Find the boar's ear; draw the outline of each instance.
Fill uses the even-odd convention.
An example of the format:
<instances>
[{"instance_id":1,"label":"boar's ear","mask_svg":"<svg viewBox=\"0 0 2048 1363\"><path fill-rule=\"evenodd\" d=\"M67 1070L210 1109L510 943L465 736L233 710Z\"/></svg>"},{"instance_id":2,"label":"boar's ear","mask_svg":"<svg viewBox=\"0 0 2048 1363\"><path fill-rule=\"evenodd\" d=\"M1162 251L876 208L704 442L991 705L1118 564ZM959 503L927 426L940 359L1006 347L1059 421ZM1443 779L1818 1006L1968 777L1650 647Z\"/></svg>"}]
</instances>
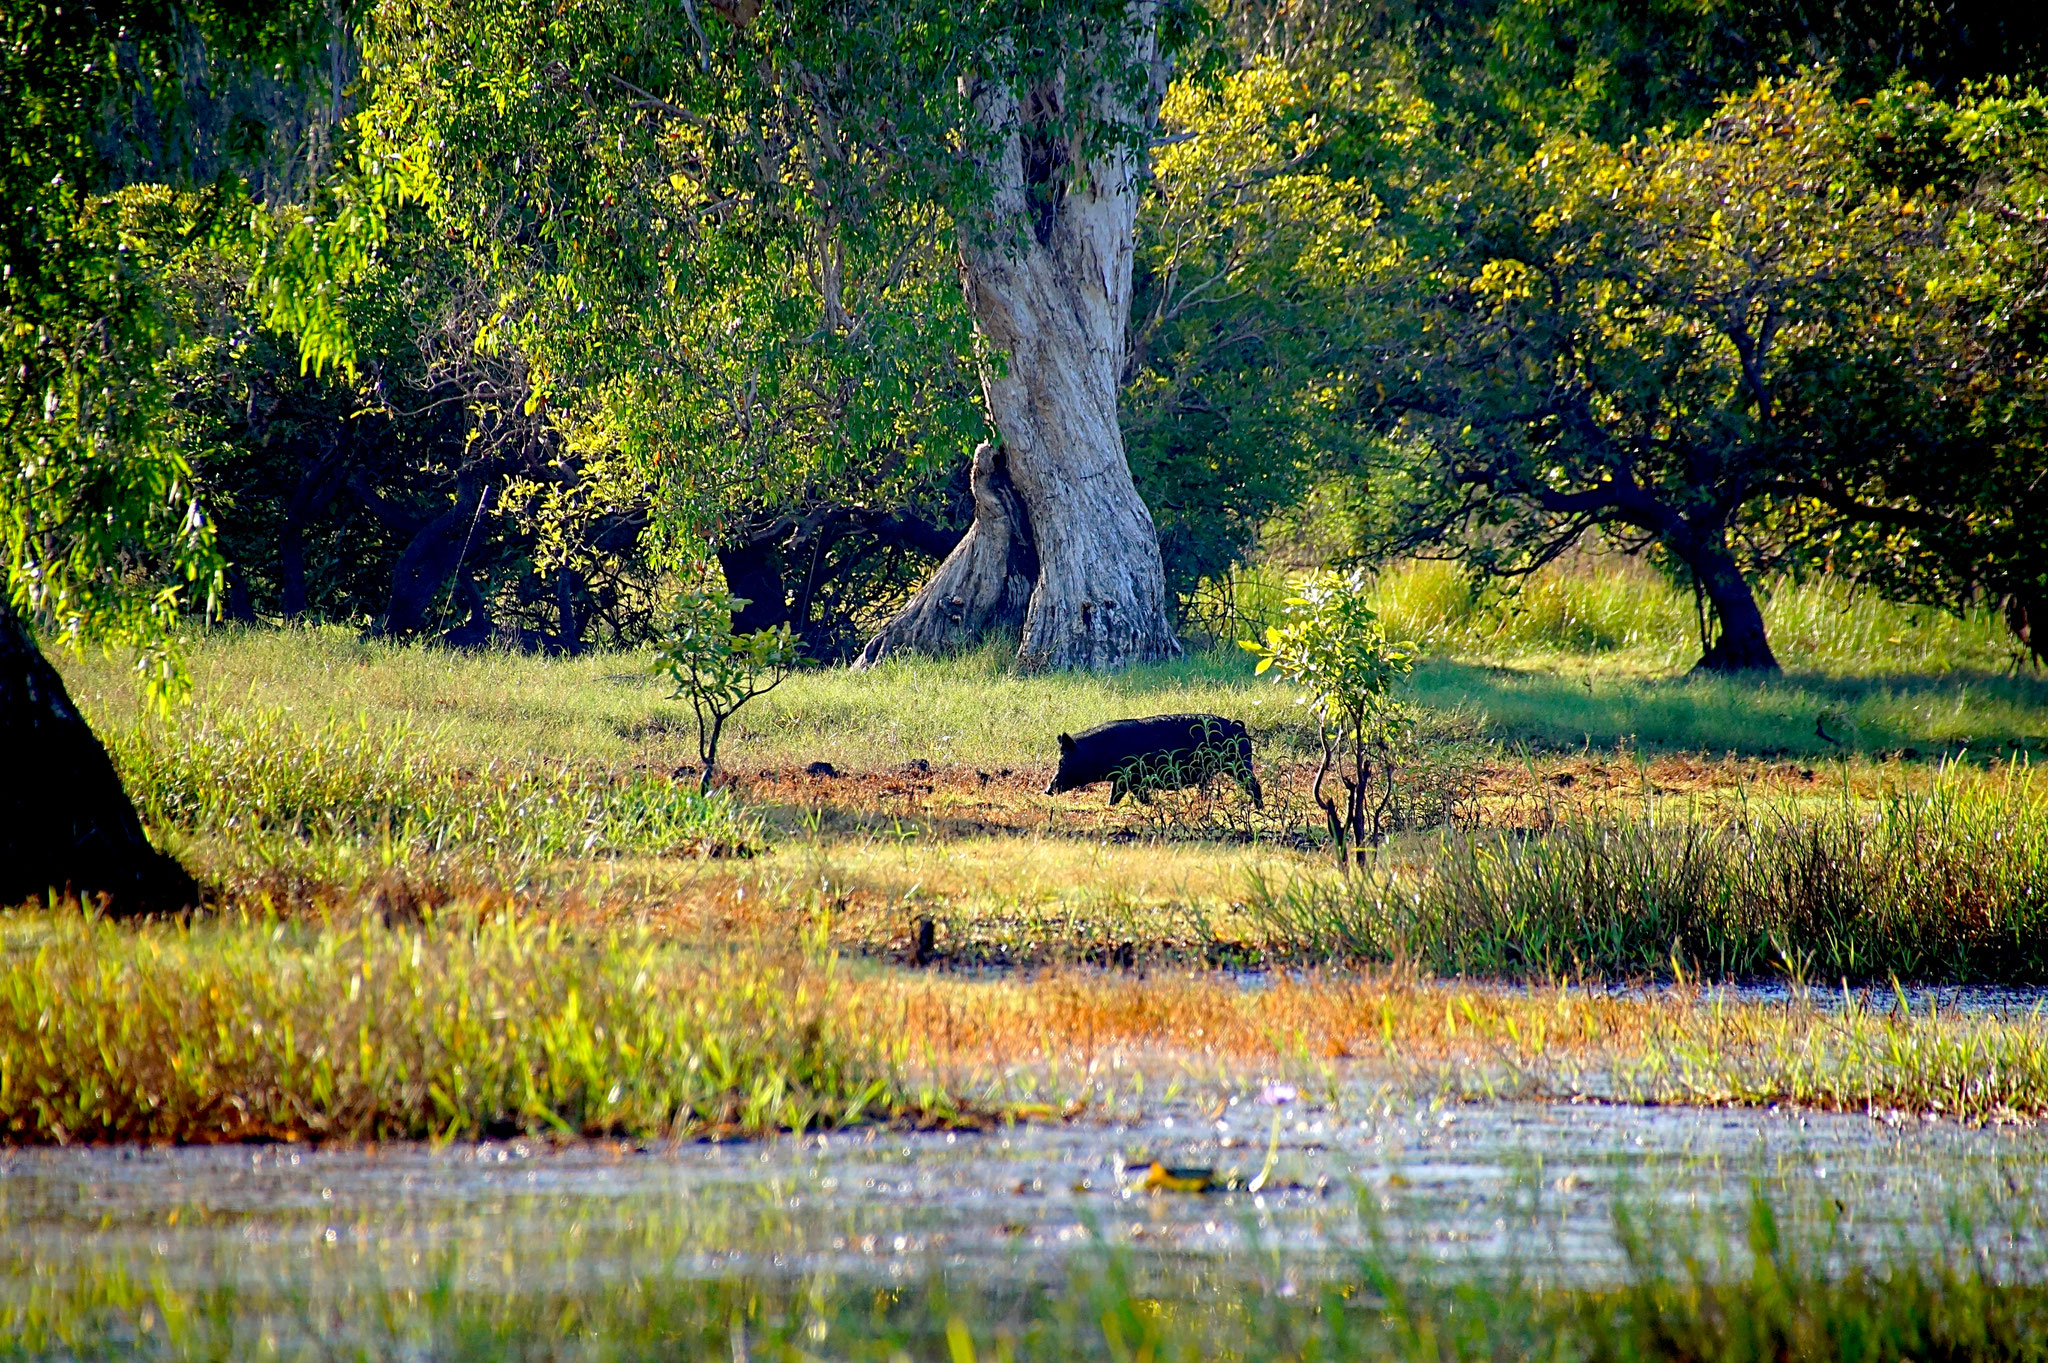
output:
<instances>
[{"instance_id":1,"label":"boar's ear","mask_svg":"<svg viewBox=\"0 0 2048 1363\"><path fill-rule=\"evenodd\" d=\"M1071 735L1066 733L1059 733L1058 738L1058 743L1063 754L1071 754L1075 749L1075 742Z\"/></svg>"}]
</instances>

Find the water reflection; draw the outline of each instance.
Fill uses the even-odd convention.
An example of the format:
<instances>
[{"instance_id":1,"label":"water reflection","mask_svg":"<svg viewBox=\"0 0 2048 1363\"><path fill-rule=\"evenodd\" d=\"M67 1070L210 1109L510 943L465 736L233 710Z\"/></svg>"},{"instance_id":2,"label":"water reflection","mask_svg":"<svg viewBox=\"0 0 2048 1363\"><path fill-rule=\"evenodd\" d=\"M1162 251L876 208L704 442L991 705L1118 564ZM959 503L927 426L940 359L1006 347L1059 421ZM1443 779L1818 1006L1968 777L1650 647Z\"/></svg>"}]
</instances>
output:
<instances>
[{"instance_id":1,"label":"water reflection","mask_svg":"<svg viewBox=\"0 0 2048 1363\"><path fill-rule=\"evenodd\" d=\"M1668 1227L1689 1217L1700 1237L1734 1237L1758 1186L1797 1215L1840 1220L1859 1236L1891 1243L1936 1235L1960 1213L2013 1253L2029 1252L2046 1193L2038 1176L2048 1144L2034 1128L1984 1128L1830 1115L1584 1105L1433 1106L1360 1101L1284 1109L1275 1183L1262 1193L1178 1195L1136 1192L1127 1165L1145 1161L1256 1171L1267 1151L1272 1111L1247 1103L1219 1110L1164 1109L1143 1124L1024 1127L982 1135L875 1132L747 1145L491 1144L457 1147L12 1150L0 1159L0 1294L112 1279L159 1282L183 1290L278 1291L357 1282L388 1291L572 1292L654 1276L701 1278L749 1272L897 1281L941 1270L987 1281L1055 1278L1076 1251L1104 1241L1136 1247L1156 1262L1283 1264L1288 1275L1312 1274L1371 1241L1458 1268L1512 1263L1525 1278L1568 1284L1608 1280L1620 1271L1613 1213L1617 1197Z\"/></svg>"}]
</instances>

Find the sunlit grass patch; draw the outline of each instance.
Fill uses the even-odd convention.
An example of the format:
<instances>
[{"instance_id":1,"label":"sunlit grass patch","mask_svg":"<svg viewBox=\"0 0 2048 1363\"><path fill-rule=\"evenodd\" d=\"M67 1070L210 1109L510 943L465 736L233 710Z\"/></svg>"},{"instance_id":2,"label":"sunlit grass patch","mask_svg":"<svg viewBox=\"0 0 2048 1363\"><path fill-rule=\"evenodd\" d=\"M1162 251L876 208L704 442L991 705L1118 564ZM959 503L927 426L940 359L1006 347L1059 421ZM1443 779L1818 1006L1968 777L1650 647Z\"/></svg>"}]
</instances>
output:
<instances>
[{"instance_id":1,"label":"sunlit grass patch","mask_svg":"<svg viewBox=\"0 0 2048 1363\"><path fill-rule=\"evenodd\" d=\"M1717 1106L1791 1105L1831 1110L1927 1114L1976 1122L2038 1118L2048 1113L2048 1031L2039 1012L2020 1018L1947 1013L1931 1006L1916 1013L1901 998L1895 1008L1852 996L1837 1009L1743 1010L1735 1018L1720 1010L1705 1010L1688 1025L1662 1033L1640 1061L1623 1065L1616 1091L1622 1095Z\"/></svg>"},{"instance_id":2,"label":"sunlit grass patch","mask_svg":"<svg viewBox=\"0 0 2048 1363\"><path fill-rule=\"evenodd\" d=\"M735 721L735 734L753 761L763 765L824 760L851 767L886 767L917 757L936 764L1051 765L1057 761L1057 734L1082 730L1113 719L1164 713L1214 713L1262 727L1291 719L1291 699L1255 679L1240 655L1195 653L1180 661L1108 674L1069 673L1029 676L1017 674L999 650L987 649L948 660L891 659L869 672L826 670L799 675Z\"/></svg>"},{"instance_id":3,"label":"sunlit grass patch","mask_svg":"<svg viewBox=\"0 0 2048 1363\"><path fill-rule=\"evenodd\" d=\"M1795 674L1773 679L1686 677L1598 676L1567 661L1552 669L1523 658L1511 669L1440 660L1419 667L1411 692L1418 703L1433 711L1463 710L1496 740L1541 749L1599 748L1824 757L1885 755L1925 758L1968 751L1979 759L2017 752L2048 753L2048 680L1989 676L1829 678Z\"/></svg>"},{"instance_id":4,"label":"sunlit grass patch","mask_svg":"<svg viewBox=\"0 0 2048 1363\"><path fill-rule=\"evenodd\" d=\"M1593 646L1621 627L1612 611L1583 639L1554 647L1541 632L1481 650L1437 632L1411 688L1431 750L1461 743L1813 756L2048 750L2048 683L1939 637L1945 617L1930 617L1888 653L1873 644L1835 668L1813 668L1787 649L1788 676L1771 682L1676 677L1690 661ZM496 762L671 773L696 759L687 710L653 674L651 652L550 659L365 642L338 628L207 632L191 641L197 701L171 723L191 727L232 715L285 715L306 734L404 729L444 766L474 770ZM801 673L738 716L729 735L730 761L738 770L797 769L822 760L845 770L889 770L911 761L984 770L1049 768L1058 736L1117 718L1186 711L1222 714L1252 727L1261 761L1298 756L1313 746L1292 689L1255 677L1243 653L1226 647L1113 675L1020 676L996 647L942 660L893 660L867 674L832 668ZM137 722L133 684L113 659L62 659L77 696L103 732L119 735ZM1850 637L1861 596L1844 616L1826 584L1797 588L1823 638ZM1616 611L1661 583L1570 577L1556 591L1602 593ZM1823 629L1833 613L1844 621L1840 637ZM1441 566L1413 568L1418 583Z\"/></svg>"},{"instance_id":5,"label":"sunlit grass patch","mask_svg":"<svg viewBox=\"0 0 2048 1363\"><path fill-rule=\"evenodd\" d=\"M1393 973L1321 973L1276 977L1253 984L1198 971L1128 975L1065 969L1030 981L861 976L861 1008L892 1033L913 1038L912 1059L956 1089L1036 1114L1093 1110L1108 1117L1163 1090L1204 1101L1285 1077L1339 1108L1381 1082L1421 1096L1735 1106L1793 1105L1840 1111L1927 1114L1974 1122L2048 1117L2048 1037L2039 1020L1895 1009L1884 995L1841 998L1837 1006L1733 1001L1718 991L1683 988L1618 994L1561 986L1493 990Z\"/></svg>"},{"instance_id":6,"label":"sunlit grass patch","mask_svg":"<svg viewBox=\"0 0 2048 1363\"><path fill-rule=\"evenodd\" d=\"M456 915L413 927L294 925L259 917L123 927L58 910L0 917L0 1131L9 1142L468 1137L493 1132L654 1135L806 1128L932 1112L905 1089L885 1049L846 1022L831 969L758 949L696 955L634 933L581 936L499 915L465 923Z\"/></svg>"},{"instance_id":7,"label":"sunlit grass patch","mask_svg":"<svg viewBox=\"0 0 2048 1363\"><path fill-rule=\"evenodd\" d=\"M183 716L174 724L146 721L113 736L112 753L138 811L150 825L187 834L250 838L279 833L306 840L373 840L408 855L470 849L493 857L546 859L616 852L680 853L746 850L758 837L758 827L725 792L700 795L692 785L645 772L589 770L562 761L490 759L473 766L460 763L445 743L408 720L373 725L366 717L301 724L281 709L214 706Z\"/></svg>"},{"instance_id":8,"label":"sunlit grass patch","mask_svg":"<svg viewBox=\"0 0 2048 1363\"><path fill-rule=\"evenodd\" d=\"M570 932L495 915L465 922L445 913L416 926L297 924L253 917L120 927L72 913L43 911L0 918L0 1138L10 1142L439 1138L518 1133L650 1136L815 1129L865 1121L965 1121L1117 1109L1153 1084L1229 1093L1260 1076L1294 1076L1331 1097L1357 1079L1470 1097L1569 1098L1585 1094L1663 1101L1906 1109L1974 1120L2048 1114L2048 1045L2037 1023L1738 1004L1688 991L1618 997L1557 986L1486 990L1395 974L1277 976L1256 984L1222 973L1075 970L991 978L846 967L788 947L690 948L634 932ZM1112 1074L1139 1085L1119 1096Z\"/></svg>"},{"instance_id":9,"label":"sunlit grass patch","mask_svg":"<svg viewBox=\"0 0 2048 1363\"><path fill-rule=\"evenodd\" d=\"M1543 658L1601 659L1607 669L1669 674L1689 667L1701 653L1695 601L1640 561L1612 554L1552 566L1510 590L1478 591L1455 564L1413 561L1388 568L1375 583L1374 603L1394 637L1412 639L1431 654L1484 662L1525 664ZM1957 614L1891 602L1840 579L1822 575L1800 580L1766 580L1758 588L1767 631L1781 663L1790 670L1835 677L2007 672L2018 657L2015 643L1995 609L1979 606Z\"/></svg>"}]
</instances>

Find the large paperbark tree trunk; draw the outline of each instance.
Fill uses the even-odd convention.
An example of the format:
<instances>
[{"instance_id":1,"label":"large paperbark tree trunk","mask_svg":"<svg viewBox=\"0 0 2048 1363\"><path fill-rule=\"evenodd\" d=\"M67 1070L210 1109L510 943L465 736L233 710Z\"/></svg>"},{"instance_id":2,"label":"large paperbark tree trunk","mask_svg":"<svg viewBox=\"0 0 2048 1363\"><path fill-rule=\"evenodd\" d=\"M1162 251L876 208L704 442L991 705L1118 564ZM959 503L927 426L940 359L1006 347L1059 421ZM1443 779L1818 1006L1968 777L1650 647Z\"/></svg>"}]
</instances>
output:
<instances>
[{"instance_id":1,"label":"large paperbark tree trunk","mask_svg":"<svg viewBox=\"0 0 2048 1363\"><path fill-rule=\"evenodd\" d=\"M151 846L110 758L70 698L62 680L11 606L0 600L0 751L7 755L0 767L0 905L19 904L51 893L101 899L115 913L177 910L197 902L196 885L179 864Z\"/></svg>"},{"instance_id":2,"label":"large paperbark tree trunk","mask_svg":"<svg viewBox=\"0 0 2048 1363\"><path fill-rule=\"evenodd\" d=\"M1000 444L977 451L973 473L976 515L972 529L932 577L862 653L861 667L899 651L930 652L965 646L991 635L1018 638L1018 663L1028 669L1111 669L1177 654L1155 525L1133 484L1118 424L1118 394L1124 365L1142 156L1127 144L1077 159L1072 138L1045 131L1075 123L1061 103L1071 97L1091 101L1088 117L1131 131L1140 146L1164 91L1151 7L1134 3L1129 27L1103 42L1135 44L1126 56L1152 75L1135 107L1109 78L1072 93L1061 80L1021 92L988 80L971 92L974 112L993 149L982 167L994 189L983 217L960 224L962 277L977 329L999 360L983 369L982 386Z\"/></svg>"}]
</instances>

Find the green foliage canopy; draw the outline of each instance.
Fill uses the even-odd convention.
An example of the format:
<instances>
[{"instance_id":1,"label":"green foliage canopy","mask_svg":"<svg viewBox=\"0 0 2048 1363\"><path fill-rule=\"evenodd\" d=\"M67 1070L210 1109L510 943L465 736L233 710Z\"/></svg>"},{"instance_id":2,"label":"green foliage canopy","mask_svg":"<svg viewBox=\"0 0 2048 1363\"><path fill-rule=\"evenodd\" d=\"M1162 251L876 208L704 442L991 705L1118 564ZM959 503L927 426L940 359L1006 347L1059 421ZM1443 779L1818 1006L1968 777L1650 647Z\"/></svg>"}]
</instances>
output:
<instances>
[{"instance_id":1,"label":"green foliage canopy","mask_svg":"<svg viewBox=\"0 0 2048 1363\"><path fill-rule=\"evenodd\" d=\"M0 247L0 437L5 443L0 503L7 608L37 618L57 639L137 647L144 680L159 696L177 688L181 676L168 640L181 611L210 603L221 567L209 521L194 496L188 455L169 434L173 393L166 370L185 332L171 282L201 257L233 252L249 230L246 172L266 149L279 107L250 95L252 86L287 90L328 30L329 14L320 6L223 0L195 6L132 0L112 5L9 6L0 23Z\"/></svg>"},{"instance_id":2,"label":"green foliage canopy","mask_svg":"<svg viewBox=\"0 0 2048 1363\"><path fill-rule=\"evenodd\" d=\"M435 218L497 290L486 342L519 349L536 375L533 402L547 408L613 480L613 496L653 495L670 543L679 548L748 520L829 497L878 504L900 501L961 458L986 431L974 378L978 357L950 250L959 232L1029 232L1032 216L991 213L979 160L991 134L975 114L974 91L991 80L1030 92L1034 153L1068 166L1099 145L1145 137L1144 128L1089 115L1090 103L1057 92L1083 80L1133 86L1152 77L1128 41L1143 9L1115 0L960 9L954 6L602 0L544 11L462 0L386 0L368 18L365 59L373 69L365 138L430 167ZM1199 18L1190 5L1159 6L1169 46Z\"/></svg>"},{"instance_id":3,"label":"green foliage canopy","mask_svg":"<svg viewBox=\"0 0 2048 1363\"><path fill-rule=\"evenodd\" d=\"M1708 123L1692 134L1658 133L1614 147L1582 134L1552 137L1522 162L1494 153L1472 159L1434 192L1411 199L1388 270L1406 305L1383 309L1385 362L1362 404L1380 420L1392 448L1412 452L1399 466L1386 547L1407 552L1452 542L1480 569L1520 574L1548 562L1597 525L1621 543L1658 549L1703 588L1723 626L1723 666L1775 666L1736 556L1756 562L1773 505L1837 462L1894 453L1928 429L1919 311L1939 224L1917 199L1877 180L1852 153L1850 127L1821 77L1804 76L1726 99Z\"/></svg>"}]
</instances>

